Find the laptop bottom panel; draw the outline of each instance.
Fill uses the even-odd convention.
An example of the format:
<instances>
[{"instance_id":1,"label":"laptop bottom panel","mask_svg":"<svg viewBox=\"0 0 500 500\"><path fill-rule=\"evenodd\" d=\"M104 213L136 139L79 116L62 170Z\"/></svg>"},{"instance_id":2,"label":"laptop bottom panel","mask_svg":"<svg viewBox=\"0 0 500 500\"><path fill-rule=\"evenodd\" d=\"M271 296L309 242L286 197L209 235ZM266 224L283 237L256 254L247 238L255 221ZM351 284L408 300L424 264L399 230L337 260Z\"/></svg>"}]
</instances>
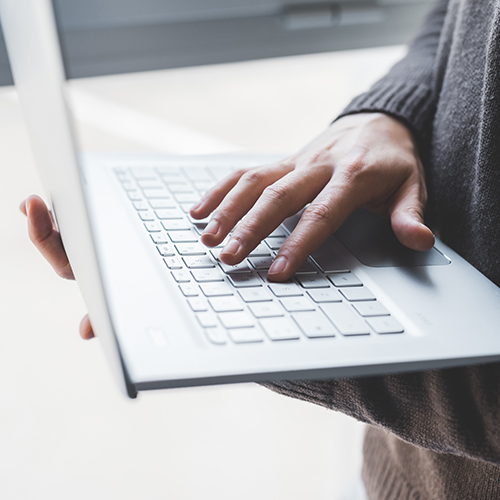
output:
<instances>
[{"instance_id":1,"label":"laptop bottom panel","mask_svg":"<svg viewBox=\"0 0 500 500\"><path fill-rule=\"evenodd\" d=\"M500 319L500 290L440 241L430 253L407 252L395 243L387 224L363 210L358 212L308 260L289 283L278 284L267 281L267 268L299 218L291 218L264 241L242 264L230 269L218 260L218 249L207 249L198 242L205 221L193 224L187 211L202 193L231 169L273 162L277 157L251 156L172 157L156 155L109 155L90 155L84 158L88 197L107 301L122 357L132 384L139 390L209 384L283 379L342 377L436 368L500 360L500 338L494 330Z\"/></svg>"}]
</instances>

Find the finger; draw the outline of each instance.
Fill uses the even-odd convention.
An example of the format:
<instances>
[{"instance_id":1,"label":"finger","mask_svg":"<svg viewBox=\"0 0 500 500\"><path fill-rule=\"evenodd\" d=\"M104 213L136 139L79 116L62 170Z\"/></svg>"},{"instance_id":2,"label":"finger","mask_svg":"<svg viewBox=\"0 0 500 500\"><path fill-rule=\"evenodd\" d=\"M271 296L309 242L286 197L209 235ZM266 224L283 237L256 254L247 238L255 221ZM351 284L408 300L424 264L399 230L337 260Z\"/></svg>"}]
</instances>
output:
<instances>
[{"instance_id":1,"label":"finger","mask_svg":"<svg viewBox=\"0 0 500 500\"><path fill-rule=\"evenodd\" d=\"M26 201L28 200L24 200L20 205L19 208L22 213L26 216L27 215L26 206Z\"/></svg>"},{"instance_id":2,"label":"finger","mask_svg":"<svg viewBox=\"0 0 500 500\"><path fill-rule=\"evenodd\" d=\"M90 320L88 315L85 315L80 324L80 329L79 327L81 337L86 340L88 340L95 337Z\"/></svg>"},{"instance_id":3,"label":"finger","mask_svg":"<svg viewBox=\"0 0 500 500\"><path fill-rule=\"evenodd\" d=\"M431 230L424 223L424 212L427 195L424 185L414 178L410 178L402 185L397 194L391 210L391 220L392 228L396 236L401 243L409 248L420 251L426 251L433 247L435 238Z\"/></svg>"},{"instance_id":4,"label":"finger","mask_svg":"<svg viewBox=\"0 0 500 500\"><path fill-rule=\"evenodd\" d=\"M25 203L25 208L28 219L28 232L31 240L40 252L60 276L67 279L75 279L61 240L59 232L54 229L51 217L46 205L40 197L36 196L30 196Z\"/></svg>"},{"instance_id":5,"label":"finger","mask_svg":"<svg viewBox=\"0 0 500 500\"><path fill-rule=\"evenodd\" d=\"M273 184L267 187L255 205L235 228L229 241L220 254L220 258L224 263L232 265L239 263L266 237L288 217L296 213L317 196L331 178L331 168L326 169L300 169L292 171Z\"/></svg>"},{"instance_id":6,"label":"finger","mask_svg":"<svg viewBox=\"0 0 500 500\"><path fill-rule=\"evenodd\" d=\"M231 174L205 193L199 202L192 207L190 211L191 216L196 219L202 219L206 217L219 205L230 190L236 185L239 180L249 169L239 169L239 170Z\"/></svg>"},{"instance_id":7,"label":"finger","mask_svg":"<svg viewBox=\"0 0 500 500\"><path fill-rule=\"evenodd\" d=\"M294 230L280 249L268 273L269 278L276 281L282 281L290 278L306 259L312 253L334 232L342 225L352 211L367 202L360 195L362 191L345 182L340 182L334 177L332 181L309 206L303 213L299 222Z\"/></svg>"},{"instance_id":8,"label":"finger","mask_svg":"<svg viewBox=\"0 0 500 500\"><path fill-rule=\"evenodd\" d=\"M262 167L250 170L246 172L213 213L210 221L204 231L201 238L202 243L208 246L214 246L222 242L227 235L242 218L251 209L266 187L272 184L292 170L293 166L280 163L269 167Z\"/></svg>"}]
</instances>

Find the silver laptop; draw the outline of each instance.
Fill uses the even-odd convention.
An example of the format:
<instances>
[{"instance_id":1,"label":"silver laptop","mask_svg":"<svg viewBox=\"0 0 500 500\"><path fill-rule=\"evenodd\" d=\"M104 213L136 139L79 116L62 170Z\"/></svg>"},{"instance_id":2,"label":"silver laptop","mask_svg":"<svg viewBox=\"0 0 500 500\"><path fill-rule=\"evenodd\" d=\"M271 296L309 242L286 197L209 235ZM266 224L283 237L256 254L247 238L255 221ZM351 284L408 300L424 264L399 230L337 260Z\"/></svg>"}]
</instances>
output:
<instances>
[{"instance_id":1,"label":"silver laptop","mask_svg":"<svg viewBox=\"0 0 500 500\"><path fill-rule=\"evenodd\" d=\"M220 248L208 249L198 242L206 221L192 221L187 210L208 189L235 168L263 164L276 158L254 155L187 157L137 154L77 155L71 117L65 97L65 78L51 0L0 0L0 12L14 77L31 136L40 172L51 199L53 211L94 327L121 386L134 398L139 390L233 382L359 376L488 362L500 360L500 290L438 239L434 248L422 254L400 246L387 222L362 209L354 212L342 228L308 259L289 283L270 283L266 272L276 253L295 226L300 214L285 221L241 264L230 268L217 260Z\"/></svg>"}]
</instances>

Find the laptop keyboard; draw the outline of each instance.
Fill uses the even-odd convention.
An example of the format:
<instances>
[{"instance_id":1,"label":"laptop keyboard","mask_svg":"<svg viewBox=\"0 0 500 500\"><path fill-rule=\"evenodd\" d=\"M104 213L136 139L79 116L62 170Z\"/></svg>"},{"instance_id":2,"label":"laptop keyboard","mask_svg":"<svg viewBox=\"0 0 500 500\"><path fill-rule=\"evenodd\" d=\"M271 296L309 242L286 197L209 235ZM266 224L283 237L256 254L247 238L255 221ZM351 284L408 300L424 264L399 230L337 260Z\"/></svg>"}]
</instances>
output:
<instances>
[{"instance_id":1,"label":"laptop keyboard","mask_svg":"<svg viewBox=\"0 0 500 500\"><path fill-rule=\"evenodd\" d=\"M188 168L162 167L114 168L117 179L138 215L138 219L164 263L167 274L191 308L209 341L215 345L238 344L268 341L286 341L344 336L362 336L403 333L403 327L355 274L351 272L335 254L320 249L309 257L288 283L274 283L267 280L267 272L276 254L288 236L288 230L282 224L270 235L240 264L229 266L219 261L219 254L227 241L215 248L207 248L200 243L200 237L209 220L194 220L189 214L190 209L206 191L231 172L229 167L192 167Z\"/></svg>"}]
</instances>

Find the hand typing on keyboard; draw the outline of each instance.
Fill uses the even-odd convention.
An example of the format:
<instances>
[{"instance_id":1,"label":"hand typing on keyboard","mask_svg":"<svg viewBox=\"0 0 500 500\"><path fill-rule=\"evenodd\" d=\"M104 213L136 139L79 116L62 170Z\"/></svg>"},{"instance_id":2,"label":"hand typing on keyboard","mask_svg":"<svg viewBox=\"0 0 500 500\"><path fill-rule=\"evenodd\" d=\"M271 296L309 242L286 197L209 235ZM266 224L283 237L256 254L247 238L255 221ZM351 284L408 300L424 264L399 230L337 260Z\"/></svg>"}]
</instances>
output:
<instances>
[{"instance_id":1,"label":"hand typing on keyboard","mask_svg":"<svg viewBox=\"0 0 500 500\"><path fill-rule=\"evenodd\" d=\"M122 184L166 266L206 331L218 331L215 314L207 309L207 300L227 331L238 329L238 342L255 341L254 317L258 319L272 340L295 339L299 332L291 319L283 316L287 310L308 337L335 335L336 331L346 335L369 334L368 322L373 331L384 333L402 331L389 313L355 277L320 255L315 255L315 262L323 273L335 272L326 279L307 258L338 228L352 211L361 206L390 217L395 234L404 245L417 250L428 250L433 244L433 234L423 223L423 214L427 196L422 165L411 133L402 123L386 115L371 113L343 117L302 150L278 164L237 171L209 190L190 212L192 219L211 218L201 237L202 244L213 248L210 253L221 268L221 272L197 242L198 237L183 214L195 200L183 182L175 182L166 189L154 180L139 180L141 192L130 188L122 178ZM59 236L43 199L32 195L19 208L27 216L30 239L59 275L67 279L75 279ZM279 227L282 221L307 205L300 222L288 238ZM94 336L89 318L85 315L80 326L80 334L85 340ZM296 283L262 285L265 278L256 274L268 271L271 281L285 281L297 272ZM314 312L319 303L323 311L332 322ZM242 312L243 304L248 304L248 313ZM243 301L235 298L236 288ZM227 272L230 282L220 276ZM200 180L199 192L205 190ZM270 235L265 245L260 242ZM347 308L345 300L355 308ZM353 317L355 309L360 317Z\"/></svg>"},{"instance_id":2,"label":"hand typing on keyboard","mask_svg":"<svg viewBox=\"0 0 500 500\"><path fill-rule=\"evenodd\" d=\"M344 117L335 122L322 134L296 154L277 164L236 171L210 190L191 210L191 216L196 219L211 218L201 238L202 243L210 247L217 246L235 229L219 255L220 260L227 265L234 265L243 261L260 243L286 219L309 204L296 228L282 245L269 271L269 277L276 281L289 279L301 265L345 220L354 209L364 206L379 214L391 217L392 229L402 244L416 250L428 250L435 243L432 231L423 224L423 214L427 198L423 169L412 134L401 122L387 115L376 113L363 113Z\"/></svg>"}]
</instances>

